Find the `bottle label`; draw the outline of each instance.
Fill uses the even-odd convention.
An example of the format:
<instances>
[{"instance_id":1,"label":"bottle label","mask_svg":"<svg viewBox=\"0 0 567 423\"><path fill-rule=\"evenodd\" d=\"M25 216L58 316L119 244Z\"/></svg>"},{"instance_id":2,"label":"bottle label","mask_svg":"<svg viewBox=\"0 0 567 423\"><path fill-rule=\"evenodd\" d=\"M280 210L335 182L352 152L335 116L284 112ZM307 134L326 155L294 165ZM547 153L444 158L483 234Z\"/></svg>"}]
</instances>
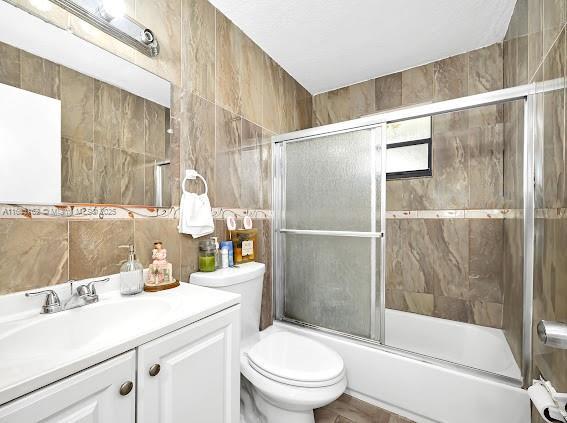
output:
<instances>
[{"instance_id":1,"label":"bottle label","mask_svg":"<svg viewBox=\"0 0 567 423\"><path fill-rule=\"evenodd\" d=\"M242 241L242 254L243 258L245 256L253 255L253 242L252 240L248 240L246 241Z\"/></svg>"}]
</instances>

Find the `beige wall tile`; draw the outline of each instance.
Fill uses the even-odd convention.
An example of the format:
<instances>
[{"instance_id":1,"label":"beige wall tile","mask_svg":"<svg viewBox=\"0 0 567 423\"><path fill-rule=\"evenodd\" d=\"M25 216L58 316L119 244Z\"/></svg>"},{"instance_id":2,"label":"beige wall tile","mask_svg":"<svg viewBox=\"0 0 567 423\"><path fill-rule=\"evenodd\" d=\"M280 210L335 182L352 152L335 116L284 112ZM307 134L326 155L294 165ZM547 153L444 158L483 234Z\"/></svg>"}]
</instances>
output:
<instances>
[{"instance_id":1,"label":"beige wall tile","mask_svg":"<svg viewBox=\"0 0 567 423\"><path fill-rule=\"evenodd\" d=\"M96 203L104 203L121 204L121 150L94 144L94 196L92 201Z\"/></svg>"},{"instance_id":2,"label":"beige wall tile","mask_svg":"<svg viewBox=\"0 0 567 423\"><path fill-rule=\"evenodd\" d=\"M7 44L0 42L0 83L10 85L16 87L20 87L20 50Z\"/></svg>"},{"instance_id":3,"label":"beige wall tile","mask_svg":"<svg viewBox=\"0 0 567 423\"><path fill-rule=\"evenodd\" d=\"M469 207L473 209L491 209L504 208L503 176L504 172L504 131L503 124L469 129L469 150L470 154L469 173L470 182L469 187Z\"/></svg>"},{"instance_id":4,"label":"beige wall tile","mask_svg":"<svg viewBox=\"0 0 567 423\"><path fill-rule=\"evenodd\" d=\"M93 144L87 143L74 142L66 139L62 139L61 150L61 173L62 187L61 194L63 202L84 202L88 203L93 201L94 191L93 169L94 159Z\"/></svg>"},{"instance_id":5,"label":"beige wall tile","mask_svg":"<svg viewBox=\"0 0 567 423\"><path fill-rule=\"evenodd\" d=\"M53 98L60 99L60 66L47 60L21 50L20 52L21 76L21 83L20 87L25 90Z\"/></svg>"},{"instance_id":6,"label":"beige wall tile","mask_svg":"<svg viewBox=\"0 0 567 423\"><path fill-rule=\"evenodd\" d=\"M153 243L159 241L163 242L163 246L167 249L167 259L172 265L174 278L180 281L181 259L181 236L177 229L177 220L173 219L138 219L134 221L134 231L135 247L138 259L146 269L152 262L152 255Z\"/></svg>"},{"instance_id":7,"label":"beige wall tile","mask_svg":"<svg viewBox=\"0 0 567 423\"><path fill-rule=\"evenodd\" d=\"M267 54L263 54L263 90L262 111L263 127L275 133L282 133L284 125L282 110L284 110L284 98L283 75L283 69L272 59Z\"/></svg>"},{"instance_id":8,"label":"beige wall tile","mask_svg":"<svg viewBox=\"0 0 567 423\"><path fill-rule=\"evenodd\" d=\"M61 92L62 136L74 141L93 142L94 105L94 79L67 68L61 65Z\"/></svg>"},{"instance_id":9,"label":"beige wall tile","mask_svg":"<svg viewBox=\"0 0 567 423\"><path fill-rule=\"evenodd\" d=\"M262 143L260 147L261 157L261 166L262 202L261 209L271 209L272 203L272 147L271 138L274 134L263 128L262 133Z\"/></svg>"},{"instance_id":10,"label":"beige wall tile","mask_svg":"<svg viewBox=\"0 0 567 423\"><path fill-rule=\"evenodd\" d=\"M429 254L432 258L434 292L436 296L444 296L454 298L468 298L469 288L469 221L462 219L427 219L425 223L430 244Z\"/></svg>"},{"instance_id":11,"label":"beige wall tile","mask_svg":"<svg viewBox=\"0 0 567 423\"><path fill-rule=\"evenodd\" d=\"M442 60L438 61L433 64L434 80L434 100L437 101L447 100L468 95L468 80L469 54L462 54Z\"/></svg>"},{"instance_id":12,"label":"beige wall tile","mask_svg":"<svg viewBox=\"0 0 567 423\"><path fill-rule=\"evenodd\" d=\"M428 206L434 209L464 209L468 208L468 194L470 181L469 170L469 164L470 156L469 147L470 143L466 134L458 133L451 133L435 136L433 140L433 157L432 170L433 176L427 190L424 194L428 200Z\"/></svg>"},{"instance_id":13,"label":"beige wall tile","mask_svg":"<svg viewBox=\"0 0 567 423\"><path fill-rule=\"evenodd\" d=\"M212 102L215 102L215 40L216 28L215 21L216 10L208 0L182 0L182 70L182 83L185 88L202 97Z\"/></svg>"},{"instance_id":14,"label":"beige wall tile","mask_svg":"<svg viewBox=\"0 0 567 423\"><path fill-rule=\"evenodd\" d=\"M147 155L144 156L145 161L144 168L144 204L148 205L152 205L156 204L155 199L155 162L160 160L160 158ZM162 198L164 202L163 204L167 204L167 194L162 193ZM168 167L162 169L162 175L165 179Z\"/></svg>"},{"instance_id":15,"label":"beige wall tile","mask_svg":"<svg viewBox=\"0 0 567 423\"><path fill-rule=\"evenodd\" d=\"M528 50L527 57L528 67L528 80L531 82L543 58L543 0L528 0Z\"/></svg>"},{"instance_id":16,"label":"beige wall tile","mask_svg":"<svg viewBox=\"0 0 567 423\"><path fill-rule=\"evenodd\" d=\"M121 96L121 90L118 88L95 79L94 84L94 142L103 146L118 148L122 145L122 119Z\"/></svg>"},{"instance_id":17,"label":"beige wall tile","mask_svg":"<svg viewBox=\"0 0 567 423\"><path fill-rule=\"evenodd\" d=\"M242 126L242 120L239 116L217 106L216 111L216 120L215 133L216 145L215 168L215 206L220 207L234 207L235 204L240 206L241 166Z\"/></svg>"},{"instance_id":18,"label":"beige wall tile","mask_svg":"<svg viewBox=\"0 0 567 423\"><path fill-rule=\"evenodd\" d=\"M469 77L468 88L469 94L477 94L491 91L503 88L503 61L502 44L498 43L469 53Z\"/></svg>"},{"instance_id":19,"label":"beige wall tile","mask_svg":"<svg viewBox=\"0 0 567 423\"><path fill-rule=\"evenodd\" d=\"M313 103L313 125L318 126L345 121L373 113L376 109L375 103L376 97L375 80L370 80L314 96Z\"/></svg>"},{"instance_id":20,"label":"beige wall tile","mask_svg":"<svg viewBox=\"0 0 567 423\"><path fill-rule=\"evenodd\" d=\"M199 239L195 239L188 235L179 235L180 239L181 268L180 273L180 280L185 282L189 282L189 276L190 274L198 271L198 262L199 252L198 245ZM217 224L215 221L215 225Z\"/></svg>"},{"instance_id":21,"label":"beige wall tile","mask_svg":"<svg viewBox=\"0 0 567 423\"><path fill-rule=\"evenodd\" d=\"M195 95L189 94L187 100L187 110L182 113L181 118L181 168L183 173L185 169L196 169L206 180L209 187L209 198L213 207L215 204L215 105ZM186 189L192 192L203 192L202 182L186 183Z\"/></svg>"},{"instance_id":22,"label":"beige wall tile","mask_svg":"<svg viewBox=\"0 0 567 423\"><path fill-rule=\"evenodd\" d=\"M544 55L550 48L556 40L560 33L566 21L566 4L565 0L543 0L542 8L543 48Z\"/></svg>"},{"instance_id":23,"label":"beige wall tile","mask_svg":"<svg viewBox=\"0 0 567 423\"><path fill-rule=\"evenodd\" d=\"M263 62L264 58L264 53L251 39L242 33L241 40L240 87L241 113L244 118L257 124L262 123L263 76L264 66ZM293 105L296 111L298 109L297 105Z\"/></svg>"},{"instance_id":24,"label":"beige wall tile","mask_svg":"<svg viewBox=\"0 0 567 423\"><path fill-rule=\"evenodd\" d=\"M145 153L145 136L144 131L145 125L141 124L144 120L145 100L142 98L125 91L121 91L122 123L122 143L121 148L131 152L143 154Z\"/></svg>"},{"instance_id":25,"label":"beige wall tile","mask_svg":"<svg viewBox=\"0 0 567 423\"><path fill-rule=\"evenodd\" d=\"M242 142L240 152L240 196L239 203L242 208L258 209L262 208L262 196L263 192L262 187L262 128L244 119L242 121Z\"/></svg>"},{"instance_id":26,"label":"beige wall tile","mask_svg":"<svg viewBox=\"0 0 567 423\"><path fill-rule=\"evenodd\" d=\"M120 152L121 168L121 204L139 205L144 204L145 194L144 186L145 170L145 158L143 154L133 153L121 150Z\"/></svg>"},{"instance_id":27,"label":"beige wall tile","mask_svg":"<svg viewBox=\"0 0 567 423\"><path fill-rule=\"evenodd\" d=\"M504 226L503 219L478 219L480 220L469 220L469 289L468 298L473 299L493 302L502 304L503 300L503 270Z\"/></svg>"},{"instance_id":28,"label":"beige wall tile","mask_svg":"<svg viewBox=\"0 0 567 423\"><path fill-rule=\"evenodd\" d=\"M4 240L0 247L0 265L3 275L0 285L0 294L6 294L65 282L68 278L68 254L67 223L66 219L54 220L1 219L0 224L0 237Z\"/></svg>"},{"instance_id":29,"label":"beige wall tile","mask_svg":"<svg viewBox=\"0 0 567 423\"><path fill-rule=\"evenodd\" d=\"M69 223L69 278L80 279L109 275L119 272L122 261L127 258L127 249L117 248L121 245L134 244L134 220L71 221Z\"/></svg>"},{"instance_id":30,"label":"beige wall tile","mask_svg":"<svg viewBox=\"0 0 567 423\"><path fill-rule=\"evenodd\" d=\"M216 20L216 104L236 114L240 114L242 110L242 100L240 96L241 83L242 49L242 39L244 36L241 30L226 17L221 13L217 11Z\"/></svg>"},{"instance_id":31,"label":"beige wall tile","mask_svg":"<svg viewBox=\"0 0 567 423\"><path fill-rule=\"evenodd\" d=\"M156 157L161 159L165 159L166 139L166 131L165 108L160 105L145 99L144 129L145 143L145 154Z\"/></svg>"},{"instance_id":32,"label":"beige wall tile","mask_svg":"<svg viewBox=\"0 0 567 423\"><path fill-rule=\"evenodd\" d=\"M402 72L402 105L404 106L428 102L432 101L433 97L433 64L422 65Z\"/></svg>"},{"instance_id":33,"label":"beige wall tile","mask_svg":"<svg viewBox=\"0 0 567 423\"><path fill-rule=\"evenodd\" d=\"M386 308L426 315L431 316L434 308L434 295L426 293L418 293L401 290L394 290L386 289Z\"/></svg>"},{"instance_id":34,"label":"beige wall tile","mask_svg":"<svg viewBox=\"0 0 567 423\"><path fill-rule=\"evenodd\" d=\"M543 94L543 113L541 113L543 138L543 177L545 182L543 186L543 206L547 208L560 207L567 205L566 186L566 164L564 155L565 147L565 94L564 89ZM566 69L565 62L566 58L565 51L566 46L565 39L565 32L564 30L545 58L543 65L544 79L549 80L564 77Z\"/></svg>"},{"instance_id":35,"label":"beige wall tile","mask_svg":"<svg viewBox=\"0 0 567 423\"><path fill-rule=\"evenodd\" d=\"M396 73L389 75L383 76L375 79L375 89L376 93L375 106L376 111L381 111L401 107L402 103L402 73Z\"/></svg>"}]
</instances>

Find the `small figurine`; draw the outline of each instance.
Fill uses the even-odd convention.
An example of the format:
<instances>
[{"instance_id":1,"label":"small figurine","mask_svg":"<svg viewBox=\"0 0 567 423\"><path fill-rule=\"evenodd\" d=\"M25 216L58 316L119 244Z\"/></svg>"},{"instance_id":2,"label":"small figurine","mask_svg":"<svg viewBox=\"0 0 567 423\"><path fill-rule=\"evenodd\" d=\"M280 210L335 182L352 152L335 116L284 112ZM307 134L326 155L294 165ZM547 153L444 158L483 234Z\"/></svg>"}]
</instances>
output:
<instances>
[{"instance_id":1,"label":"small figurine","mask_svg":"<svg viewBox=\"0 0 567 423\"><path fill-rule=\"evenodd\" d=\"M148 283L149 285L153 284L155 285L174 282L172 279L172 265L167 262L167 250L163 247L163 243L157 240L154 244L154 248L152 251L152 257L153 261L149 268L149 278Z\"/></svg>"},{"instance_id":2,"label":"small figurine","mask_svg":"<svg viewBox=\"0 0 567 423\"><path fill-rule=\"evenodd\" d=\"M163 243L160 241L156 241L158 242L154 242L154 248L152 251L152 255L153 263L154 265L158 265L167 264L167 251L164 247L163 249Z\"/></svg>"}]
</instances>

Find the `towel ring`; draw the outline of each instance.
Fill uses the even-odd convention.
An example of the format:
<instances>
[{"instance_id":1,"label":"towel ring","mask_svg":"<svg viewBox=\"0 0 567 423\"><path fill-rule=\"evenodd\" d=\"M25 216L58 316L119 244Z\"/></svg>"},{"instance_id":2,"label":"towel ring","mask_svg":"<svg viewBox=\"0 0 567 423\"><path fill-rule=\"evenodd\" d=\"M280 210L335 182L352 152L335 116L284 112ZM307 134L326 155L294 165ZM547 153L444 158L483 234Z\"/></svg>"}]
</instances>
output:
<instances>
[{"instance_id":1,"label":"towel ring","mask_svg":"<svg viewBox=\"0 0 567 423\"><path fill-rule=\"evenodd\" d=\"M183 193L189 193L185 188L185 183L189 180L194 180L198 178L203 182L205 188L205 192L204 195L208 195L208 186L206 181L200 174L195 171L197 170L186 170L186 173L181 185Z\"/></svg>"}]
</instances>

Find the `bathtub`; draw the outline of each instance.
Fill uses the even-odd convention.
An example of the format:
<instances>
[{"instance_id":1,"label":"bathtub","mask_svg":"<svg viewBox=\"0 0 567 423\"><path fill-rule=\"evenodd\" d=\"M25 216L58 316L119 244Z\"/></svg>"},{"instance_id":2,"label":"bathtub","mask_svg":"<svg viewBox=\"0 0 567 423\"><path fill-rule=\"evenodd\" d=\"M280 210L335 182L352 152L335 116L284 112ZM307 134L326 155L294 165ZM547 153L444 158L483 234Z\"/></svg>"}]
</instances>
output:
<instances>
[{"instance_id":1,"label":"bathtub","mask_svg":"<svg viewBox=\"0 0 567 423\"><path fill-rule=\"evenodd\" d=\"M347 393L372 404L420 423L503 423L530 423L530 401L526 391L510 384L496 381L491 378L449 366L434 364L389 350L378 348L363 342L282 322L275 321L274 330L288 330L314 338L338 352L344 359L347 371L348 382ZM386 338L388 345L470 366L498 372L511 377L520 377L520 372L513 358L503 334L500 330L386 309Z\"/></svg>"}]
</instances>

